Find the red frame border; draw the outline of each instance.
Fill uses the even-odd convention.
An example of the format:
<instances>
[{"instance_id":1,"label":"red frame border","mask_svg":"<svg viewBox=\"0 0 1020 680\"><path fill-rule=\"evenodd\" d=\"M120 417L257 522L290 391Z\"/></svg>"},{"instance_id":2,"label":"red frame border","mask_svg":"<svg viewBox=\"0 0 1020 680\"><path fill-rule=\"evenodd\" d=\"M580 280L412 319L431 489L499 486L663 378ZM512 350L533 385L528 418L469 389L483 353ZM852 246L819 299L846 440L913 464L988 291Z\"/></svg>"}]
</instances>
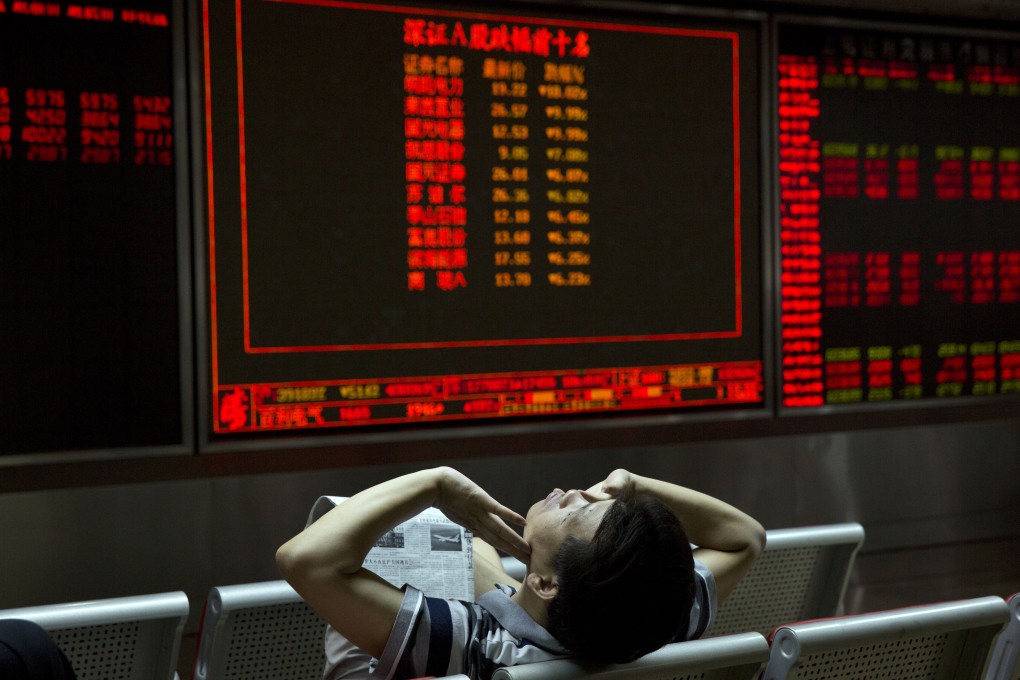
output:
<instances>
[{"instance_id":1,"label":"red frame border","mask_svg":"<svg viewBox=\"0 0 1020 680\"><path fill-rule=\"evenodd\" d=\"M332 0L261 0L289 4L300 4L392 13L450 17L607 30L722 39L730 40L732 47L733 92L734 190L735 323L733 330L692 333L483 340L263 347L253 347L250 337L249 269L247 239L248 233L242 43L241 21L243 0L235 0L238 104L238 124L239 144L244 346L246 353L256 354L476 347L571 344L609 342L627 342L734 338L742 336L742 303L740 157L739 37L731 32L564 20L393 6ZM204 0L206 125L209 225L210 278L212 325L213 361L215 370L217 347L217 321L213 179L211 79L211 67L209 61L209 31L208 0Z\"/></svg>"},{"instance_id":2,"label":"red frame border","mask_svg":"<svg viewBox=\"0 0 1020 680\"><path fill-rule=\"evenodd\" d=\"M327 379L289 382L277 381L220 385L214 400L218 409L221 390L238 389L250 391L258 388L293 387L337 387L345 385L374 384L390 384L445 381L452 378L475 379L514 377L532 378L545 376L559 378L568 374L563 369L528 371L524 374L490 372L473 374L359 379ZM286 426L258 427L251 423L241 429L223 428L217 419L214 423L214 431L225 434L358 427L407 423L419 423L516 417L530 417L543 414L467 413L457 413L416 417L406 416L391 416L355 421L328 421L323 423L298 427ZM760 359L703 364L699 363L648 367L586 368L569 374L613 372L621 374L629 372L647 370L665 371L673 368L694 367L710 365L717 370L721 368L754 366L758 371L757 380L764 394L763 365ZM428 397L380 397L346 401L331 400L312 402L293 402L299 408L310 403L328 407L368 405L407 404L417 401L442 404L447 399ZM640 403L624 404L610 408L591 408L556 411L554 415L576 415L580 414L673 408L681 405L671 400L663 400L657 404ZM539 388L449 395L448 400L461 401L518 394L523 395L538 392L595 389L617 389L625 386L614 385L607 388L558 387L551 390ZM693 407L719 405L760 404L760 400L709 398L682 402L684 406ZM249 405L251 418L257 409L252 399Z\"/></svg>"}]
</instances>

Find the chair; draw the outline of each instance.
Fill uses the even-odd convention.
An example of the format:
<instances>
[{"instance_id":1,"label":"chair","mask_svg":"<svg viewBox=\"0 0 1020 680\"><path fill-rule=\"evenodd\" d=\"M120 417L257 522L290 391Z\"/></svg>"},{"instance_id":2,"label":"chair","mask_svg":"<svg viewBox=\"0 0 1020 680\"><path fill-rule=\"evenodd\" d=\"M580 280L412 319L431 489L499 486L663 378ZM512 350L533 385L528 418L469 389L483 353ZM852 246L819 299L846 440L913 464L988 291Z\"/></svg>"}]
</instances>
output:
<instances>
[{"instance_id":1,"label":"chair","mask_svg":"<svg viewBox=\"0 0 1020 680\"><path fill-rule=\"evenodd\" d=\"M0 619L23 619L33 621L47 631L68 658L79 680L150 680L158 678L168 680L175 677L180 644L190 604L184 591L0 610Z\"/></svg>"},{"instance_id":2,"label":"chair","mask_svg":"<svg viewBox=\"0 0 1020 680\"><path fill-rule=\"evenodd\" d=\"M271 581L211 588L207 599L198 641L193 679L210 680L269 678L280 680L321 678L325 665L324 646L325 622L284 580Z\"/></svg>"},{"instance_id":3,"label":"chair","mask_svg":"<svg viewBox=\"0 0 1020 680\"><path fill-rule=\"evenodd\" d=\"M508 556L501 557L502 566L505 572L519 582L523 582L526 572L526 565L515 557Z\"/></svg>"},{"instance_id":4,"label":"chair","mask_svg":"<svg viewBox=\"0 0 1020 680\"><path fill-rule=\"evenodd\" d=\"M766 635L777 625L786 622L833 616L841 613L843 599L856 555L864 540L864 528L857 522L773 530L768 531L765 549L754 566L720 607L706 636L715 636L750 631Z\"/></svg>"},{"instance_id":5,"label":"chair","mask_svg":"<svg viewBox=\"0 0 1020 680\"><path fill-rule=\"evenodd\" d=\"M993 650L985 680L1020 680L1020 593L1016 593L1009 598L1008 603L1010 618L1007 627L1000 633Z\"/></svg>"},{"instance_id":6,"label":"chair","mask_svg":"<svg viewBox=\"0 0 1020 680\"><path fill-rule=\"evenodd\" d=\"M873 678L931 680L967 680L980 678L988 658L992 641L1009 618L1006 602L998 597L981 598L905 608L884 612L839 617L778 627L772 634L770 659L761 680L784 680L791 678L862 680Z\"/></svg>"},{"instance_id":7,"label":"chair","mask_svg":"<svg viewBox=\"0 0 1020 680\"><path fill-rule=\"evenodd\" d=\"M751 680L769 657L768 643L762 635L755 633L743 633L734 635L669 644L630 663L596 667L583 665L567 658L501 668L492 675L492 680L573 680L583 678L594 678L601 680L691 680L695 678L707 680Z\"/></svg>"}]
</instances>

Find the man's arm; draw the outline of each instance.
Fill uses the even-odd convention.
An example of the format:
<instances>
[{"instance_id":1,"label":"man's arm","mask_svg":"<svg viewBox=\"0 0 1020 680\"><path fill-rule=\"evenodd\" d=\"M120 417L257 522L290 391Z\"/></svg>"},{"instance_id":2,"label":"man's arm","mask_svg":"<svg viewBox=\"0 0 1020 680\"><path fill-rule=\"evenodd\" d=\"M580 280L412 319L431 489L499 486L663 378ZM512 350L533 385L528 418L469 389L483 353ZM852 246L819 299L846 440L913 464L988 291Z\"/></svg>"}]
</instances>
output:
<instances>
[{"instance_id":1,"label":"man's arm","mask_svg":"<svg viewBox=\"0 0 1020 680\"><path fill-rule=\"evenodd\" d=\"M352 496L279 548L276 555L278 567L286 580L336 630L361 649L377 657L381 655L402 601L402 592L360 565L379 537L391 528L431 506L438 507L450 519L473 531L509 554L524 557L529 551L527 543L505 523L524 524L523 518L499 503L466 477L452 468L444 467L412 473L384 482Z\"/></svg>"},{"instance_id":2,"label":"man's arm","mask_svg":"<svg viewBox=\"0 0 1020 680\"><path fill-rule=\"evenodd\" d=\"M632 486L635 492L642 493L658 498L680 518L690 541L696 545L695 556L711 570L715 579L718 600L722 602L733 590L757 559L765 545L765 530L756 520L738 509L720 500L700 492L666 482L633 474L625 470L616 470L601 483L591 488L590 492L617 496L625 487Z\"/></svg>"},{"instance_id":3,"label":"man's arm","mask_svg":"<svg viewBox=\"0 0 1020 680\"><path fill-rule=\"evenodd\" d=\"M509 575L503 567L502 561L497 551L490 545L481 539L476 537L473 541L474 575L474 595L476 599L485 593L494 589L497 583L509 585L519 590L521 585L518 581Z\"/></svg>"}]
</instances>

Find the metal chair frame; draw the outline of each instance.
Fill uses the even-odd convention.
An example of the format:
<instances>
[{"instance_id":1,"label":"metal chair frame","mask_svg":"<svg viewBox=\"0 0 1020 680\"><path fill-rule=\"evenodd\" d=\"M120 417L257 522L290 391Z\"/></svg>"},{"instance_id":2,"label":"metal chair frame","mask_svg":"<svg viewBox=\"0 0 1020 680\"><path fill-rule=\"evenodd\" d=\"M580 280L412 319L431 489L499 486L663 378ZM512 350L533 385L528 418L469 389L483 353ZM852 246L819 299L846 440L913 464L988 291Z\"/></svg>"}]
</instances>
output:
<instances>
[{"instance_id":1,"label":"metal chair frame","mask_svg":"<svg viewBox=\"0 0 1020 680\"><path fill-rule=\"evenodd\" d=\"M764 551L757 562L721 606L707 635L711 636L753 631L767 635L775 626L785 622L834 616L843 612L843 601L856 556L865 539L864 527L858 523L833 524L769 530Z\"/></svg>"},{"instance_id":2,"label":"metal chair frame","mask_svg":"<svg viewBox=\"0 0 1020 680\"><path fill-rule=\"evenodd\" d=\"M768 641L759 633L743 633L671 644L629 663L605 666L584 665L569 659L560 659L501 668L495 671L491 680L578 680L583 677L598 680L751 680L760 670L769 657Z\"/></svg>"},{"instance_id":3,"label":"metal chair frame","mask_svg":"<svg viewBox=\"0 0 1020 680\"><path fill-rule=\"evenodd\" d=\"M984 680L1020 680L1020 593L1016 593L1007 600L1010 616L1009 622L999 635L996 641Z\"/></svg>"},{"instance_id":4,"label":"metal chair frame","mask_svg":"<svg viewBox=\"0 0 1020 680\"><path fill-rule=\"evenodd\" d=\"M146 680L175 678L181 640L189 609L189 600L183 591L170 592L0 610L0 619L21 619L33 621L47 631L68 658L79 680Z\"/></svg>"},{"instance_id":5,"label":"metal chair frame","mask_svg":"<svg viewBox=\"0 0 1020 680\"><path fill-rule=\"evenodd\" d=\"M198 642L193 680L223 680L235 678L270 677L278 679L321 677L325 664L324 647L325 621L283 580L213 587L207 598Z\"/></svg>"},{"instance_id":6,"label":"metal chair frame","mask_svg":"<svg viewBox=\"0 0 1020 680\"><path fill-rule=\"evenodd\" d=\"M819 680L831 679L849 680L872 678L927 678L933 680L960 680L980 678L989 657L992 641L1008 620L1006 602L997 596L904 608L890 611L839 617L778 627L771 636L771 656L761 680L782 680L806 677Z\"/></svg>"}]
</instances>

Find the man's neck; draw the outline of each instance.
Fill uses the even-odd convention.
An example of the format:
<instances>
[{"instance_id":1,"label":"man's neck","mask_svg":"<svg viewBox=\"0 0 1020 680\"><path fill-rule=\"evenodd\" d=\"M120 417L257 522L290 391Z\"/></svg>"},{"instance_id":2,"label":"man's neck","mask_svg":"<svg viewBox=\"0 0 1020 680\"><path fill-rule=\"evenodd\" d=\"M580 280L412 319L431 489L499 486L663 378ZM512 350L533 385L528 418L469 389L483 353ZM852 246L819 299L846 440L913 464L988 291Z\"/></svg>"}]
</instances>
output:
<instances>
[{"instance_id":1,"label":"man's neck","mask_svg":"<svg viewBox=\"0 0 1020 680\"><path fill-rule=\"evenodd\" d=\"M527 578L524 583L510 598L521 607L533 620L544 628L547 624L547 606L545 602L533 592L530 589L527 585Z\"/></svg>"}]
</instances>

